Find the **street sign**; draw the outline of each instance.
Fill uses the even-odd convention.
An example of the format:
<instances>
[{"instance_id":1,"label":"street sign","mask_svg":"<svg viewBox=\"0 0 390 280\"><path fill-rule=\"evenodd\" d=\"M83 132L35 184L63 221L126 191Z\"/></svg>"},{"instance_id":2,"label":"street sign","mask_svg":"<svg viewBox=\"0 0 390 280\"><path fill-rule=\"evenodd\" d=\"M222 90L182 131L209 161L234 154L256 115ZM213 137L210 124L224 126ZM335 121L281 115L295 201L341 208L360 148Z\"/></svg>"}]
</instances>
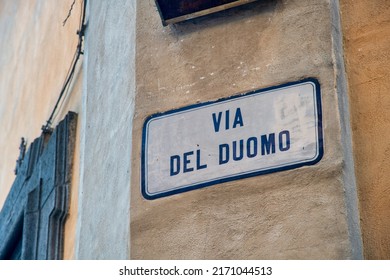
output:
<instances>
[{"instance_id":1,"label":"street sign","mask_svg":"<svg viewBox=\"0 0 390 280\"><path fill-rule=\"evenodd\" d=\"M163 25L174 23L205 15L227 9L237 6L245 4L256 1L257 0L155 0L157 8L159 10Z\"/></svg>"},{"instance_id":2,"label":"street sign","mask_svg":"<svg viewBox=\"0 0 390 280\"><path fill-rule=\"evenodd\" d=\"M150 116L145 122L143 129L141 187L143 196L147 199L153 199L229 181L264 174L316 164L322 158L323 150L321 100L319 82L313 78L274 87L257 90L215 101L198 104Z\"/></svg>"}]
</instances>

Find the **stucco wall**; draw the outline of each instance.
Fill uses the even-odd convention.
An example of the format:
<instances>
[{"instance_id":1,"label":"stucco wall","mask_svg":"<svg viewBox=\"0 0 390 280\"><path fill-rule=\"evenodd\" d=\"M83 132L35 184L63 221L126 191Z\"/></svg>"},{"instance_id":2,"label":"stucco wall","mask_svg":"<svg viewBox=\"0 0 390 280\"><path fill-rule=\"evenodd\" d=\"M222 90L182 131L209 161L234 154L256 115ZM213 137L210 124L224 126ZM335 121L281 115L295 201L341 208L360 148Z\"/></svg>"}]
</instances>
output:
<instances>
[{"instance_id":1,"label":"stucco wall","mask_svg":"<svg viewBox=\"0 0 390 280\"><path fill-rule=\"evenodd\" d=\"M132 133L132 124L135 90L135 1L89 1L88 10L88 27L86 35L83 101L83 116L81 149L83 150L80 164L81 170L80 197L77 240L76 247L76 259L129 259L130 224L130 169Z\"/></svg>"},{"instance_id":2,"label":"stucco wall","mask_svg":"<svg viewBox=\"0 0 390 280\"><path fill-rule=\"evenodd\" d=\"M344 31L344 42L346 62L346 67L348 75L351 114L355 162L359 195L361 222L364 246L365 258L372 259L390 259L390 202L389 198L390 186L390 167L389 163L390 151L389 131L390 127L390 98L389 94L390 84L390 54L389 50L390 42L390 2L385 0L362 1L342 0L341 5L342 19Z\"/></svg>"},{"instance_id":3,"label":"stucco wall","mask_svg":"<svg viewBox=\"0 0 390 280\"><path fill-rule=\"evenodd\" d=\"M163 28L153 0L123 1L91 1L88 12L89 22L84 65L77 68L75 79L55 119L53 126L70 110L79 113L70 212L65 230L65 258L114 259L215 258L277 258L359 258L361 254L359 219L356 202L354 165L358 184L361 222L366 259L390 259L389 235L389 173L387 161L389 146L386 136L388 129L388 99L390 60L388 52L390 4L386 0L363 1L341 0L341 6L348 88L345 83L343 54L338 19L338 1L314 0L267 0ZM253 89L276 85L313 76L321 82L325 152L322 161L313 166L235 181L152 201L144 200L140 193L140 175L141 131L145 118L152 114L233 95ZM73 1L5 0L0 2L0 208L11 186L21 136L29 142L38 136L56 101L76 48L81 1L77 0L67 23L62 26ZM350 109L354 154L352 158L349 121ZM137 59L135 65L135 40L137 45ZM135 112L134 127L131 119ZM129 203L131 187L131 210ZM135 89L137 94L134 108Z\"/></svg>"},{"instance_id":4,"label":"stucco wall","mask_svg":"<svg viewBox=\"0 0 390 280\"><path fill-rule=\"evenodd\" d=\"M0 207L2 206L14 179L15 162L19 155L20 138L25 137L28 145L40 135L42 126L48 118L59 95L76 48L78 39L76 32L78 28L81 8L81 1L76 1L69 19L63 27L63 23L73 2L72 0L60 1L30 0L32 1L5 0L0 2L0 132ZM69 110L80 113L81 109L81 85L82 75L80 67L78 67L70 90L67 94L54 119L53 127L64 117ZM73 254L77 206L77 200L78 172L74 172L73 187L71 194L71 209L68 222L66 223L65 258L72 258ZM79 154L77 145L74 164L77 169ZM79 116L78 121L78 132L83 117ZM80 143L79 136L75 143Z\"/></svg>"},{"instance_id":5,"label":"stucco wall","mask_svg":"<svg viewBox=\"0 0 390 280\"><path fill-rule=\"evenodd\" d=\"M339 113L337 75L339 58L334 55L334 36L341 34L333 31L338 28L331 15L336 1L315 0L295 1L262 1L175 25L163 27L153 0L137 1L137 50L136 73L137 89L133 135L133 145L131 197L131 259L335 259L360 258L359 251L353 253L350 236L359 236L356 228L348 230L347 205L345 197L345 152L341 143L342 120ZM313 166L230 182L151 201L143 199L140 192L140 163L142 127L147 116L192 104L231 96L237 93L298 80L306 77L315 77L320 81L322 93L325 153L322 161Z\"/></svg>"},{"instance_id":6,"label":"stucco wall","mask_svg":"<svg viewBox=\"0 0 390 280\"><path fill-rule=\"evenodd\" d=\"M59 109L54 121L53 126L70 110L79 112L73 170L70 214L65 226L64 258L99 259L125 259L129 257L129 214L131 139L134 97L135 15L135 1L91 2L88 6L88 27L86 33L85 54L79 63L71 88ZM19 152L20 137L26 137L29 142L39 136L41 127L48 118L57 99L77 46L78 37L76 33L79 24L82 1L61 1L38 1L1 1L0 6L0 48L2 52L0 64L0 124L1 128L0 141L1 154L0 169L0 205L2 205L14 178L13 171ZM67 23L63 27L63 22L72 9Z\"/></svg>"}]
</instances>

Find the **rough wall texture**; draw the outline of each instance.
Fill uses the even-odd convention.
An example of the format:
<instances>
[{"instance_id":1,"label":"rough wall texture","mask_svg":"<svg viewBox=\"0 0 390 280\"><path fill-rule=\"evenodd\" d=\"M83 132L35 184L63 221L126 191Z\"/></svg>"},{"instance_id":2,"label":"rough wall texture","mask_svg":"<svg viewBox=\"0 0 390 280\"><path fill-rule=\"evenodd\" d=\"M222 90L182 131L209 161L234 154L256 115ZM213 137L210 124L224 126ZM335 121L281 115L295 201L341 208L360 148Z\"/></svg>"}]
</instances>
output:
<instances>
[{"instance_id":1,"label":"rough wall texture","mask_svg":"<svg viewBox=\"0 0 390 280\"><path fill-rule=\"evenodd\" d=\"M30 0L32 1L5 0L0 2L0 136L0 208L8 193L14 179L13 172L19 152L20 137L26 137L29 146L31 141L40 135L42 126L48 118L58 97L77 45L78 37L76 33L78 28L81 5L81 1L76 1L70 17L63 27L63 22L66 17L73 2L72 0L59 1ZM67 94L54 120L54 126L62 119L69 110L76 112L81 112L81 86L80 82L81 72L77 67L75 78L70 91ZM73 178L73 191L71 195L71 210L68 222L66 224L65 257L72 258L73 242L75 231L75 222L77 207L77 189L78 179L76 171ZM77 150L73 160L76 168L79 157ZM80 124L81 116L78 121Z\"/></svg>"},{"instance_id":2,"label":"rough wall texture","mask_svg":"<svg viewBox=\"0 0 390 280\"><path fill-rule=\"evenodd\" d=\"M152 0L139 0L137 12L137 53L136 70L137 90L133 137L133 159L131 193L131 258L138 259L339 259L359 257L353 254L349 237L348 227L343 178L343 152L341 142L341 126L338 112L335 58L333 54L331 9L329 1L321 0L287 1L261 1L206 17L166 27L161 25L158 13ZM317 77L322 86L323 122L325 153L321 162L314 166L235 181L152 201L143 200L140 191L140 175L141 132L145 118L151 114L229 96L255 88L261 88L301 79L307 77Z\"/></svg>"},{"instance_id":3,"label":"rough wall texture","mask_svg":"<svg viewBox=\"0 0 390 280\"><path fill-rule=\"evenodd\" d=\"M348 75L354 148L354 152L359 193L360 209L365 258L372 259L390 259L390 202L389 198L390 188L390 166L389 162L390 152L389 132L390 128L390 98L389 94L390 84L390 54L389 50L390 42L390 2L386 0L361 1L341 0L342 21L344 30L344 38L346 62L346 67Z\"/></svg>"},{"instance_id":4,"label":"rough wall texture","mask_svg":"<svg viewBox=\"0 0 390 280\"><path fill-rule=\"evenodd\" d=\"M335 85L337 93L341 127L341 141L343 152L343 180L346 204L347 212L347 218L349 229L352 258L359 259L363 259L363 248L361 234L356 181L355 164L353 156L352 139L351 122L350 115L348 90L343 48L343 40L341 23L340 6L338 0L335 0L331 2L332 26L332 39L335 74Z\"/></svg>"},{"instance_id":5,"label":"rough wall texture","mask_svg":"<svg viewBox=\"0 0 390 280\"><path fill-rule=\"evenodd\" d=\"M82 127L83 134L81 148L84 152L81 157L81 174L79 215L78 224L78 235L76 247L76 259L129 259L130 187L130 172L132 123L135 91L134 65L135 61L135 1L122 1L89 1L88 14L88 27L86 35L86 58L83 95L83 115L84 121Z\"/></svg>"}]
</instances>

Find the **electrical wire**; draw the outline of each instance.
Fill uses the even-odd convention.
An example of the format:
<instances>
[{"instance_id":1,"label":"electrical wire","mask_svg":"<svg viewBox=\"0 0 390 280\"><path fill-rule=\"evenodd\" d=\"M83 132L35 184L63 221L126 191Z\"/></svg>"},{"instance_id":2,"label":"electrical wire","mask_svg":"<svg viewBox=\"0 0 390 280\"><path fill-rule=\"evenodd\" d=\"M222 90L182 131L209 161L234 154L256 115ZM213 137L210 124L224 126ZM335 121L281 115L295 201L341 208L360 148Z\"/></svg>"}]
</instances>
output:
<instances>
[{"instance_id":1,"label":"electrical wire","mask_svg":"<svg viewBox=\"0 0 390 280\"><path fill-rule=\"evenodd\" d=\"M67 21L71 15L73 8L75 4L75 1L77 0L74 0L73 3L72 3L67 16L63 22L63 25L64 27Z\"/></svg>"},{"instance_id":2,"label":"electrical wire","mask_svg":"<svg viewBox=\"0 0 390 280\"><path fill-rule=\"evenodd\" d=\"M77 63L83 53L82 49L84 36L86 27L85 19L87 0L83 0L82 5L82 10L80 15L80 19L79 28L77 34L79 38L77 48L74 55L72 60L71 65L66 76L63 86L60 92L60 94L52 111L49 118L46 122L46 124L42 126L43 133L51 133L53 130L51 126L54 116L63 97L67 90L74 76L75 71Z\"/></svg>"}]
</instances>

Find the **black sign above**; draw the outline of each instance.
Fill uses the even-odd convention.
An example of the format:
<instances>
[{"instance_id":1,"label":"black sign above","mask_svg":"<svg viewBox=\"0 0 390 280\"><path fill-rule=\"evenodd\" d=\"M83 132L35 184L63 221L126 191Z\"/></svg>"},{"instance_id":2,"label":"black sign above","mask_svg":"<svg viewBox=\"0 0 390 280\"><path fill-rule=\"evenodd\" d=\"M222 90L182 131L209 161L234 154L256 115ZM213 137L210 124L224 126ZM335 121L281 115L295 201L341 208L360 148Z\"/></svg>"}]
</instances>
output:
<instances>
[{"instance_id":1,"label":"black sign above","mask_svg":"<svg viewBox=\"0 0 390 280\"><path fill-rule=\"evenodd\" d=\"M205 15L223 10L248 3L256 1L257 0L155 0L160 13L162 19L163 25L166 25Z\"/></svg>"}]
</instances>

